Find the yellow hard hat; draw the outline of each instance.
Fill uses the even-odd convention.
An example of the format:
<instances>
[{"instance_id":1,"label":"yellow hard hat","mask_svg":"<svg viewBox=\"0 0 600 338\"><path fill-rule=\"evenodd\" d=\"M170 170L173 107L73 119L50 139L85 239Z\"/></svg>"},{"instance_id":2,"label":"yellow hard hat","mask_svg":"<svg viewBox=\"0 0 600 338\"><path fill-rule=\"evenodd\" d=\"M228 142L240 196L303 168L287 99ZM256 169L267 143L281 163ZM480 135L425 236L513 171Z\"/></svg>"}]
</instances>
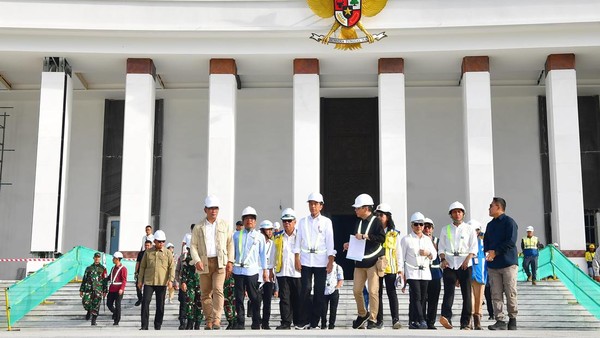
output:
<instances>
[{"instance_id":1,"label":"yellow hard hat","mask_svg":"<svg viewBox=\"0 0 600 338\"><path fill-rule=\"evenodd\" d=\"M595 245L593 244L589 244L589 248L591 249L595 249Z\"/></svg>"}]
</instances>

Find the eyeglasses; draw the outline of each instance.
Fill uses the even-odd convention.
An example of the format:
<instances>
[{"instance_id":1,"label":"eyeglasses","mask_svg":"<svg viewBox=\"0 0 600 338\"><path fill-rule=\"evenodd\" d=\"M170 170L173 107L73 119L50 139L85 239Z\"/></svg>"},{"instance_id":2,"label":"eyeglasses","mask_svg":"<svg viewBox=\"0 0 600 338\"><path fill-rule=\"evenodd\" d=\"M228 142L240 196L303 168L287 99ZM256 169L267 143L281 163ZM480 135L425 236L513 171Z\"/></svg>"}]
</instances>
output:
<instances>
[{"instance_id":1,"label":"eyeglasses","mask_svg":"<svg viewBox=\"0 0 600 338\"><path fill-rule=\"evenodd\" d=\"M282 220L282 223L291 223L295 220L291 220L287 219L286 220Z\"/></svg>"},{"instance_id":2,"label":"eyeglasses","mask_svg":"<svg viewBox=\"0 0 600 338\"><path fill-rule=\"evenodd\" d=\"M158 243L163 243L164 245L165 241L164 240L160 241L162 240L157 240Z\"/></svg>"},{"instance_id":3,"label":"eyeglasses","mask_svg":"<svg viewBox=\"0 0 600 338\"><path fill-rule=\"evenodd\" d=\"M425 225L424 228L432 228L432 226L430 225Z\"/></svg>"},{"instance_id":4,"label":"eyeglasses","mask_svg":"<svg viewBox=\"0 0 600 338\"><path fill-rule=\"evenodd\" d=\"M412 223L413 226L424 226L424 223Z\"/></svg>"}]
</instances>

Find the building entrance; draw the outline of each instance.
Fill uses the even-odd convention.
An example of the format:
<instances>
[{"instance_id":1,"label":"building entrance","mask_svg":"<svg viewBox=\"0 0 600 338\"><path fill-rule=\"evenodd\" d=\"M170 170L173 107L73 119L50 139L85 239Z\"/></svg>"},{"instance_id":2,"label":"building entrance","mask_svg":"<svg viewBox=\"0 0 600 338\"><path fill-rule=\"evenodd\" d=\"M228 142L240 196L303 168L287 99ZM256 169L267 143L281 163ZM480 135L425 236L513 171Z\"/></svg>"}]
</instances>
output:
<instances>
[{"instance_id":1,"label":"building entrance","mask_svg":"<svg viewBox=\"0 0 600 338\"><path fill-rule=\"evenodd\" d=\"M349 236L353 231L356 221L354 210L351 206L356 196L362 193L369 193L373 198L375 203L379 203L379 167L378 98L321 98L321 190L324 194L325 204L323 213L332 219L334 230L335 248L338 253L335 261L343 267L346 279L352 279L354 266L353 261L346 260L343 250L343 243L348 242Z\"/></svg>"}]
</instances>

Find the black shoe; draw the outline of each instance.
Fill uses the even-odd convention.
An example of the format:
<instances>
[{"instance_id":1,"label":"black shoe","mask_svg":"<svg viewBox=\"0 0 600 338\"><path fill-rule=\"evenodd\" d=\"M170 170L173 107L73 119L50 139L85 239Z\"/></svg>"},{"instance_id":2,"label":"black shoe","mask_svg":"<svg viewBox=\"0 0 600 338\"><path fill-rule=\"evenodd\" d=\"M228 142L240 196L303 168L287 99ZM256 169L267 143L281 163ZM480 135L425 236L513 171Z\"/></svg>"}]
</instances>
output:
<instances>
[{"instance_id":1,"label":"black shoe","mask_svg":"<svg viewBox=\"0 0 600 338\"><path fill-rule=\"evenodd\" d=\"M415 322L410 322L408 328L411 329L419 329L419 324Z\"/></svg>"},{"instance_id":2,"label":"black shoe","mask_svg":"<svg viewBox=\"0 0 600 338\"><path fill-rule=\"evenodd\" d=\"M276 330L291 330L291 326L289 325L280 325L276 327Z\"/></svg>"},{"instance_id":3,"label":"black shoe","mask_svg":"<svg viewBox=\"0 0 600 338\"><path fill-rule=\"evenodd\" d=\"M418 325L418 329L427 329L428 326L427 325L426 321L421 321Z\"/></svg>"},{"instance_id":4,"label":"black shoe","mask_svg":"<svg viewBox=\"0 0 600 338\"><path fill-rule=\"evenodd\" d=\"M353 321L352 329L356 329L363 326L367 322L369 317L370 317L370 313L366 312L368 313L364 316L362 318L361 316L357 316L356 320Z\"/></svg>"},{"instance_id":5,"label":"black shoe","mask_svg":"<svg viewBox=\"0 0 600 338\"><path fill-rule=\"evenodd\" d=\"M231 330L235 324L234 321L229 321L227 326L225 330Z\"/></svg>"},{"instance_id":6,"label":"black shoe","mask_svg":"<svg viewBox=\"0 0 600 338\"><path fill-rule=\"evenodd\" d=\"M85 314L85 319L88 320L90 320L91 316L91 311L87 311L86 316Z\"/></svg>"},{"instance_id":7,"label":"black shoe","mask_svg":"<svg viewBox=\"0 0 600 338\"><path fill-rule=\"evenodd\" d=\"M488 320L494 320L494 316L492 315L491 314L488 318Z\"/></svg>"},{"instance_id":8,"label":"black shoe","mask_svg":"<svg viewBox=\"0 0 600 338\"><path fill-rule=\"evenodd\" d=\"M324 324L322 324L320 328L323 330L326 330L327 328L328 327Z\"/></svg>"},{"instance_id":9,"label":"black shoe","mask_svg":"<svg viewBox=\"0 0 600 338\"><path fill-rule=\"evenodd\" d=\"M505 330L507 329L507 325L506 322L498 320L495 324L491 325L488 326L488 329L491 330Z\"/></svg>"},{"instance_id":10,"label":"black shoe","mask_svg":"<svg viewBox=\"0 0 600 338\"><path fill-rule=\"evenodd\" d=\"M135 301L137 302L133 305L136 306L140 306L142 302L140 301L142 300L137 300L139 301Z\"/></svg>"},{"instance_id":11,"label":"black shoe","mask_svg":"<svg viewBox=\"0 0 600 338\"><path fill-rule=\"evenodd\" d=\"M186 330L193 330L194 326L194 322L192 320L188 319L187 322L185 329Z\"/></svg>"},{"instance_id":12,"label":"black shoe","mask_svg":"<svg viewBox=\"0 0 600 338\"><path fill-rule=\"evenodd\" d=\"M251 327L252 330L260 330L260 325L258 324L259 325L252 324Z\"/></svg>"},{"instance_id":13,"label":"black shoe","mask_svg":"<svg viewBox=\"0 0 600 338\"><path fill-rule=\"evenodd\" d=\"M138 330L148 330L148 328L147 327L143 327Z\"/></svg>"},{"instance_id":14,"label":"black shoe","mask_svg":"<svg viewBox=\"0 0 600 338\"><path fill-rule=\"evenodd\" d=\"M180 319L180 324L178 328L178 330L185 330L186 326L186 321L184 319Z\"/></svg>"},{"instance_id":15,"label":"black shoe","mask_svg":"<svg viewBox=\"0 0 600 338\"><path fill-rule=\"evenodd\" d=\"M113 326L117 326L120 324L118 322L114 322L113 325Z\"/></svg>"},{"instance_id":16,"label":"black shoe","mask_svg":"<svg viewBox=\"0 0 600 338\"><path fill-rule=\"evenodd\" d=\"M329 324L328 327L329 330L331 330L335 329L335 325L333 324Z\"/></svg>"},{"instance_id":17,"label":"black shoe","mask_svg":"<svg viewBox=\"0 0 600 338\"><path fill-rule=\"evenodd\" d=\"M377 323L372 321L368 321L367 325L367 329L382 329L383 327L383 323Z\"/></svg>"},{"instance_id":18,"label":"black shoe","mask_svg":"<svg viewBox=\"0 0 600 338\"><path fill-rule=\"evenodd\" d=\"M96 322L97 318L97 315L92 315L91 321L91 325L94 326L98 325L97 324Z\"/></svg>"},{"instance_id":19,"label":"black shoe","mask_svg":"<svg viewBox=\"0 0 600 338\"><path fill-rule=\"evenodd\" d=\"M246 324L237 322L233 327L232 329L235 330L245 330L245 325Z\"/></svg>"},{"instance_id":20,"label":"black shoe","mask_svg":"<svg viewBox=\"0 0 600 338\"><path fill-rule=\"evenodd\" d=\"M154 328L156 330L161 330L161 325L155 325Z\"/></svg>"},{"instance_id":21,"label":"black shoe","mask_svg":"<svg viewBox=\"0 0 600 338\"><path fill-rule=\"evenodd\" d=\"M509 318L508 326L508 330L517 330L517 323L516 318Z\"/></svg>"},{"instance_id":22,"label":"black shoe","mask_svg":"<svg viewBox=\"0 0 600 338\"><path fill-rule=\"evenodd\" d=\"M264 330L271 330L271 328L267 323L267 325L263 325L260 327Z\"/></svg>"}]
</instances>

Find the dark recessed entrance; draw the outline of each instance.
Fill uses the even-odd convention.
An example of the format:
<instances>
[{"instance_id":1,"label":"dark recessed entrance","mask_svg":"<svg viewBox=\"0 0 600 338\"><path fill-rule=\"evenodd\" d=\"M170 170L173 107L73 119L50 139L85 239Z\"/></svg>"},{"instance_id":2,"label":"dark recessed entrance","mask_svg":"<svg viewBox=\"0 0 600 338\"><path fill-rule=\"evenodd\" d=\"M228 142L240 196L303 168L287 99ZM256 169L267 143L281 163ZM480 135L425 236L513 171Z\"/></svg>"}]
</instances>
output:
<instances>
[{"instance_id":1,"label":"dark recessed entrance","mask_svg":"<svg viewBox=\"0 0 600 338\"><path fill-rule=\"evenodd\" d=\"M335 248L338 253L335 261L343 267L346 279L352 279L354 266L353 261L346 260L342 247L343 243L347 242L356 222L356 218L352 207L355 197L362 193L369 193L373 198L375 203L379 203L379 167L378 98L321 98L321 189L324 195L325 203L323 213L332 219L335 239Z\"/></svg>"}]
</instances>

